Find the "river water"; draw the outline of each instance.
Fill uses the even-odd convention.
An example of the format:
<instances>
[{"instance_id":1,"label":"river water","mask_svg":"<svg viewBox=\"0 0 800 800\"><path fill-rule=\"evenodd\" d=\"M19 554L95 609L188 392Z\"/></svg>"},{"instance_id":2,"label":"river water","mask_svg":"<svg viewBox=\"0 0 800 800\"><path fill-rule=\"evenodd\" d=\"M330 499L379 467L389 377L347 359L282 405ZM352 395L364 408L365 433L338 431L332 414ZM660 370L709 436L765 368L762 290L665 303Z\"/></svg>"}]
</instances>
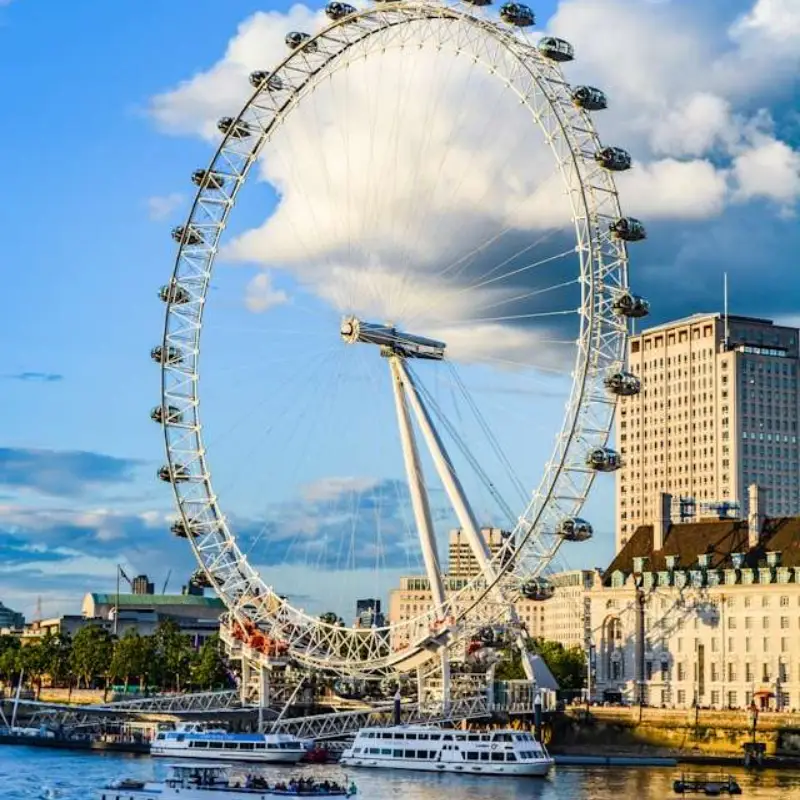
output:
<instances>
[{"instance_id":1,"label":"river water","mask_svg":"<svg viewBox=\"0 0 800 800\"><path fill-rule=\"evenodd\" d=\"M678 797L672 793L672 780L681 769L667 768L562 768L555 769L548 779L505 778L351 770L347 776L355 781L363 800L522 800L654 800ZM150 778L163 775L164 765L148 758L105 754L79 754L22 747L0 746L0 800L90 800L104 783L122 777ZM743 788L743 798L758 800L787 800L800 797L800 771L768 771L747 773L738 769L732 771ZM284 779L293 774L341 779L344 773L336 766L310 766L301 768L282 767L264 768L260 770L268 779Z\"/></svg>"}]
</instances>

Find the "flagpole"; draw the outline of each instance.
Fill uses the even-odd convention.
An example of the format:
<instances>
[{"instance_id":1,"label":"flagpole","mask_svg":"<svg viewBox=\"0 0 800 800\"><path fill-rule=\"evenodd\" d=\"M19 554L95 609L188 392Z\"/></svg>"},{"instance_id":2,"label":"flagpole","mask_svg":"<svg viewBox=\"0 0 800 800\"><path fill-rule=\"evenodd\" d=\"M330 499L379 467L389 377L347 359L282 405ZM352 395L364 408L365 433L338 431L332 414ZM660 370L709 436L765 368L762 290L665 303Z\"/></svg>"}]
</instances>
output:
<instances>
[{"instance_id":1,"label":"flagpole","mask_svg":"<svg viewBox=\"0 0 800 800\"><path fill-rule=\"evenodd\" d=\"M115 604L114 627L114 635L116 636L118 633L118 619L119 613L120 591L120 566L121 565L117 564L116 581L116 600Z\"/></svg>"}]
</instances>

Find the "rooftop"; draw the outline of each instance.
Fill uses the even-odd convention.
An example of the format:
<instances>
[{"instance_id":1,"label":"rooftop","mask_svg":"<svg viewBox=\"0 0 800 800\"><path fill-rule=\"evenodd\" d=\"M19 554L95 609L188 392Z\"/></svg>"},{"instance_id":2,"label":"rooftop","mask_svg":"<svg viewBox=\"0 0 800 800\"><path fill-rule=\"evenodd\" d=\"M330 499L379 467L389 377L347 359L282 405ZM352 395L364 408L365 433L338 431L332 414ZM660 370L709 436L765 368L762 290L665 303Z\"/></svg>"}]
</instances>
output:
<instances>
[{"instance_id":1,"label":"rooftop","mask_svg":"<svg viewBox=\"0 0 800 800\"><path fill-rule=\"evenodd\" d=\"M698 557L703 554L710 555L708 567L712 569L733 569L732 553L744 553L744 564L748 569L766 565L767 552L781 552L781 567L800 567L800 517L766 519L756 547L750 548L748 542L748 524L746 520L719 520L671 525L665 537L663 547L659 552L653 549L653 525L639 527L612 561L604 574L604 583L610 583L612 573L619 571L628 574L634 572L634 558L648 558L645 569L648 573L667 570L666 556L678 556L677 565L680 569L698 568Z\"/></svg>"},{"instance_id":2,"label":"rooftop","mask_svg":"<svg viewBox=\"0 0 800 800\"><path fill-rule=\"evenodd\" d=\"M712 319L722 319L723 315L719 312L709 312L705 313L697 313L675 320L667 321L644 329L635 334L636 337L647 335L653 332L686 325ZM729 314L728 317L729 322L762 325L772 327L792 327L790 326L775 326L775 322L769 319Z\"/></svg>"},{"instance_id":3,"label":"rooftop","mask_svg":"<svg viewBox=\"0 0 800 800\"><path fill-rule=\"evenodd\" d=\"M118 605L122 607L173 606L177 605L224 609L224 603L219 598L180 594L170 595L149 595L126 593L117 595L113 593L91 593L88 595L96 605Z\"/></svg>"}]
</instances>

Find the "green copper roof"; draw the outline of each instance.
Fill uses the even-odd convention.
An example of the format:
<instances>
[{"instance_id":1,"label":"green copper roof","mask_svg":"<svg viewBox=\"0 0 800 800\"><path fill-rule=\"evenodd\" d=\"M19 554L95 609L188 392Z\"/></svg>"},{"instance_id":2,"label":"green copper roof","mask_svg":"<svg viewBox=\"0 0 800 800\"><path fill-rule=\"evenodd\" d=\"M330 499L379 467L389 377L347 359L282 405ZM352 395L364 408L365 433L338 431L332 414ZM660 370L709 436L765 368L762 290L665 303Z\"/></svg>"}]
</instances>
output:
<instances>
[{"instance_id":1,"label":"green copper roof","mask_svg":"<svg viewBox=\"0 0 800 800\"><path fill-rule=\"evenodd\" d=\"M193 606L218 609L223 610L225 607L223 602L217 597L207 597L191 595L148 595L121 593L118 596L114 593L91 593L90 596L96 605L104 605L135 606Z\"/></svg>"}]
</instances>

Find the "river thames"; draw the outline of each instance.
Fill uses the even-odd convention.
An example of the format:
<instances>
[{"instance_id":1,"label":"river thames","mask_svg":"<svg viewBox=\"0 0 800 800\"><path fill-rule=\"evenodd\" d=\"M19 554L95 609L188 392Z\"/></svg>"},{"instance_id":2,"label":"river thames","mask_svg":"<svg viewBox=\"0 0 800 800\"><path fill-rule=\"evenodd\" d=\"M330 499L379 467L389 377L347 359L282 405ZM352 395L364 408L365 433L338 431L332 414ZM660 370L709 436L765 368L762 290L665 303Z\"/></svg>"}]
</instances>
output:
<instances>
[{"instance_id":1,"label":"river thames","mask_svg":"<svg viewBox=\"0 0 800 800\"><path fill-rule=\"evenodd\" d=\"M572 800L661 800L673 796L672 781L681 768L562 768L555 769L549 779L494 778L418 773L397 773L369 771L350 771L347 776L355 781L364 800L400 799L405 800ZM98 754L80 754L20 747L0 746L0 799L12 800L90 800L101 785L121 777L151 778L164 775L164 765L148 758ZM747 773L739 769L732 771L742 786L744 797L765 800L800 798L800 771L768 771ZM285 778L293 774L340 779L345 773L336 766L310 766L305 768L279 767L259 769L265 776Z\"/></svg>"}]
</instances>

